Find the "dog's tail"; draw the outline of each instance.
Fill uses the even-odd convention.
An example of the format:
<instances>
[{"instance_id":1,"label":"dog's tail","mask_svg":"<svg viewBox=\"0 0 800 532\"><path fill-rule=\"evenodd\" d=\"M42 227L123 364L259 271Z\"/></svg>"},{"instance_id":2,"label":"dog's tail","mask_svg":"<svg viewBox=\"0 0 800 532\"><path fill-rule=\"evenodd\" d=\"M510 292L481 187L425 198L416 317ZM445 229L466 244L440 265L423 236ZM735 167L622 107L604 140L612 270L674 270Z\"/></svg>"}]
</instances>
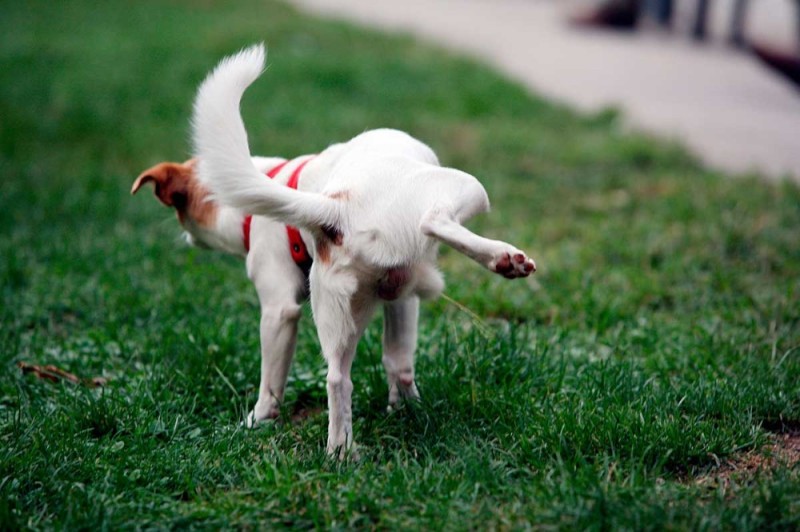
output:
<instances>
[{"instance_id":1,"label":"dog's tail","mask_svg":"<svg viewBox=\"0 0 800 532\"><path fill-rule=\"evenodd\" d=\"M213 198L220 202L240 209L248 213L268 216L288 224L312 230L325 226L337 226L338 217L337 202L320 194L299 191L279 184L259 173L251 161L247 135L241 116L239 106L243 92L264 72L266 51L263 44L258 44L222 60L199 88L195 102L192 122L194 151L199 160L198 177L210 188Z\"/></svg>"}]
</instances>

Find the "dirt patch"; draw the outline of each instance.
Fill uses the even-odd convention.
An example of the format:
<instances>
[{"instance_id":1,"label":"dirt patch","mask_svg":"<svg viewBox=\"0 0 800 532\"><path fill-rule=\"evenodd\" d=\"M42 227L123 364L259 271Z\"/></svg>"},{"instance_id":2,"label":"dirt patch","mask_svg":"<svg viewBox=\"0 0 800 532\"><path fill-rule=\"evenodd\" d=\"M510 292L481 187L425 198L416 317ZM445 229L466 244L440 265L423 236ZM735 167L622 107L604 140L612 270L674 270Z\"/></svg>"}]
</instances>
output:
<instances>
[{"instance_id":1,"label":"dirt patch","mask_svg":"<svg viewBox=\"0 0 800 532\"><path fill-rule=\"evenodd\" d=\"M726 487L733 483L743 483L759 475L769 475L773 471L779 468L793 469L800 461L800 431L792 431L785 433L772 435L768 444L757 450L753 450L743 453L737 453L721 463L710 471L694 479L695 484L713 489L721 486Z\"/></svg>"}]
</instances>

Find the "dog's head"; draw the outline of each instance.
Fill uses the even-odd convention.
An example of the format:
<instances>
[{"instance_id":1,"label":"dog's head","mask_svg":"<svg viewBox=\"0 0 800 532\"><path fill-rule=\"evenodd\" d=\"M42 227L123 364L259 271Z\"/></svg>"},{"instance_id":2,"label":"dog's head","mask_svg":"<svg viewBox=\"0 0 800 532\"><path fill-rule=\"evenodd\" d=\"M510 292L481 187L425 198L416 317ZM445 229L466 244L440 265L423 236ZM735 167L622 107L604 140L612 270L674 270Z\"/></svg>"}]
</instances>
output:
<instances>
[{"instance_id":1,"label":"dog's head","mask_svg":"<svg viewBox=\"0 0 800 532\"><path fill-rule=\"evenodd\" d=\"M179 222L187 232L187 239L190 244L203 245L204 241L203 235L214 229L218 211L218 205L209 199L209 192L198 180L196 172L196 159L191 159L183 163L162 162L142 172L133 183L131 194L135 194L144 186L150 183L154 185L154 193L157 199L164 205L175 209Z\"/></svg>"},{"instance_id":2,"label":"dog's head","mask_svg":"<svg viewBox=\"0 0 800 532\"><path fill-rule=\"evenodd\" d=\"M146 170L139 175L133 184L130 194L135 194L146 184L153 183L155 196L166 206L175 208L179 219L183 222L182 218L188 214L187 209L192 202L190 196L202 191L196 189L200 188L195 173L196 162L194 158L182 163L162 162Z\"/></svg>"}]
</instances>

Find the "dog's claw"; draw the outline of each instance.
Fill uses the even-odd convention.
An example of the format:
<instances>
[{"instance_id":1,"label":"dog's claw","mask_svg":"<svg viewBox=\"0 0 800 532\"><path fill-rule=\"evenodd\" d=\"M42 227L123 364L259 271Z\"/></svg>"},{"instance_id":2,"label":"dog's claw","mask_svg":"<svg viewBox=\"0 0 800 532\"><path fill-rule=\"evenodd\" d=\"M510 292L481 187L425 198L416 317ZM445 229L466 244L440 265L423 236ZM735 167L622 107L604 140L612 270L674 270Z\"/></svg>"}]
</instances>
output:
<instances>
[{"instance_id":1,"label":"dog's claw","mask_svg":"<svg viewBox=\"0 0 800 532\"><path fill-rule=\"evenodd\" d=\"M278 411L271 412L266 415L262 416L256 416L256 409L255 409L249 413L242 422L241 425L249 429L254 429L269 423L275 420L279 415Z\"/></svg>"},{"instance_id":2,"label":"dog's claw","mask_svg":"<svg viewBox=\"0 0 800 532\"><path fill-rule=\"evenodd\" d=\"M252 429L257 428L260 422L256 419L252 412L247 415L245 419L241 422L241 426L248 429Z\"/></svg>"}]
</instances>

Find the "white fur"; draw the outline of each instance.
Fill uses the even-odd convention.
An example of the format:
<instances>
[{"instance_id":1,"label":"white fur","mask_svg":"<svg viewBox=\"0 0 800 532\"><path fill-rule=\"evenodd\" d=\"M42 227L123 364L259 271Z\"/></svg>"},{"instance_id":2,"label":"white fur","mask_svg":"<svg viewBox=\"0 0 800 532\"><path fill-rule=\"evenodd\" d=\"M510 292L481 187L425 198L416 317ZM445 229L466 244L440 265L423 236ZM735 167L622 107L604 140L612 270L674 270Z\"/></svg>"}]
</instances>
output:
<instances>
[{"instance_id":1,"label":"white fur","mask_svg":"<svg viewBox=\"0 0 800 532\"><path fill-rule=\"evenodd\" d=\"M387 128L366 132L345 143L332 145L306 164L297 191L283 185L303 158L288 163L274 181L263 177L265 159L251 157L239 106L243 92L264 70L265 50L258 44L222 61L200 87L194 107L193 134L201 181L208 186L217 202L261 216L254 217L247 267L261 300L262 374L258 401L247 420L248 426L277 416L295 344L299 308L305 295L303 274L289 257L283 223L299 227L314 259L309 278L312 311L328 369L329 432L327 450L340 456L353 447L350 370L357 342L377 306L384 306L384 364L388 377L390 407L403 397L419 397L413 377L419 298L436 296L444 287L435 263L438 241L444 242L491 270L510 278L526 276L535 269L533 262L517 249L504 242L486 239L467 230L460 223L490 207L485 191L476 178L458 170L442 168L431 148L405 133Z\"/></svg>"}]
</instances>

